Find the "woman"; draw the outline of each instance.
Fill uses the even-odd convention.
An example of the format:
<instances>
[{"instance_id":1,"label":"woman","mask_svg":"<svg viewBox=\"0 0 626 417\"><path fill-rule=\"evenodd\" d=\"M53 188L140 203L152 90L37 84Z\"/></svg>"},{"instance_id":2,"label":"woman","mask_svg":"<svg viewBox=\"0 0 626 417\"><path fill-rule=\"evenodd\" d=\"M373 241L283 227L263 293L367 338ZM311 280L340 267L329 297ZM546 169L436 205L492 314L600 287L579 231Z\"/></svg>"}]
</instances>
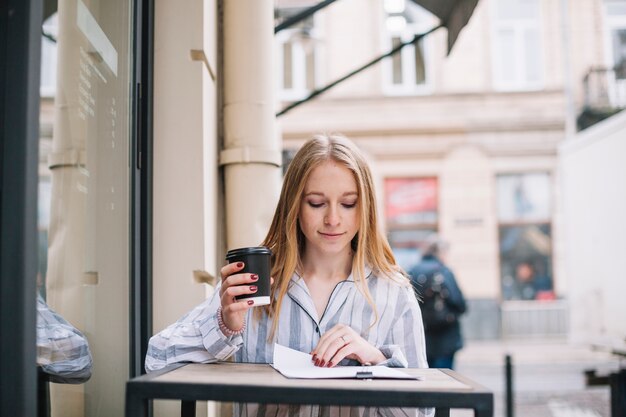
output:
<instances>
[{"instance_id":1,"label":"woman","mask_svg":"<svg viewBox=\"0 0 626 417\"><path fill-rule=\"evenodd\" d=\"M274 342L311 354L316 365L323 366L370 364L398 367L427 367L423 329L420 310L408 279L396 263L386 239L379 230L372 176L364 158L352 142L340 135L319 135L307 142L296 154L286 174L277 208L269 232L262 244L272 249L272 303L256 309L246 301L235 301L236 296L256 292L254 274L240 274L243 264L228 264L221 269L222 281L212 298L151 339L146 360L146 369L150 371L180 361L209 362L224 360L233 355L236 362L272 363ZM236 415L308 415L323 413L340 415L341 407L301 407L296 411L285 406L247 404L234 410ZM395 410L379 410L386 415Z\"/></svg>"}]
</instances>

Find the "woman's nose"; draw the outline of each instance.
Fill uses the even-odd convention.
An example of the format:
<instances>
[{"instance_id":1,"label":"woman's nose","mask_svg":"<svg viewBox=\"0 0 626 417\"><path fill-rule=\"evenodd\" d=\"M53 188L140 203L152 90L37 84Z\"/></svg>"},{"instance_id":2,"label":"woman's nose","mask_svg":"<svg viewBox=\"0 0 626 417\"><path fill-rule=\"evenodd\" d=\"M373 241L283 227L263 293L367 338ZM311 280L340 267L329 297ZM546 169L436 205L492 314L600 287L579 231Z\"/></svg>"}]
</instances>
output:
<instances>
[{"instance_id":1,"label":"woman's nose","mask_svg":"<svg viewBox=\"0 0 626 417\"><path fill-rule=\"evenodd\" d=\"M337 225L340 221L340 219L337 210L333 208L329 208L324 218L324 222L328 225L333 226Z\"/></svg>"}]
</instances>

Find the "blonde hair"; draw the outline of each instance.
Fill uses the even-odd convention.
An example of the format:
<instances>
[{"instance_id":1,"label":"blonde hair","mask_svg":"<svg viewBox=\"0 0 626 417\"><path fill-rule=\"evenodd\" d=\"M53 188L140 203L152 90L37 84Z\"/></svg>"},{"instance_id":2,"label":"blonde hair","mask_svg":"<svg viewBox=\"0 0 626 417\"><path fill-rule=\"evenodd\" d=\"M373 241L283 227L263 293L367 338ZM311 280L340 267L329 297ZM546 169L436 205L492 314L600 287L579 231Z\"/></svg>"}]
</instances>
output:
<instances>
[{"instance_id":1,"label":"blonde hair","mask_svg":"<svg viewBox=\"0 0 626 417\"><path fill-rule=\"evenodd\" d=\"M345 136L338 134L320 134L307 141L296 154L285 175L279 200L269 231L262 245L266 246L272 250L272 266L271 275L274 279L272 290L274 296L270 305L265 307L267 314L271 317L279 317L283 298L288 291L290 280L296 270L302 267L301 258L306 238L299 227L298 218L306 184L313 169L322 163L331 160L343 165L353 173L357 186L360 223L357 234L351 243L354 254L352 269L352 275L359 289L375 313L374 325L378 319L376 308L366 283L365 268L369 267L378 275L408 286L408 280L405 274L397 264L386 238L379 230L375 192L371 173L365 158L356 146ZM275 319L269 338L274 337L278 323Z\"/></svg>"}]
</instances>

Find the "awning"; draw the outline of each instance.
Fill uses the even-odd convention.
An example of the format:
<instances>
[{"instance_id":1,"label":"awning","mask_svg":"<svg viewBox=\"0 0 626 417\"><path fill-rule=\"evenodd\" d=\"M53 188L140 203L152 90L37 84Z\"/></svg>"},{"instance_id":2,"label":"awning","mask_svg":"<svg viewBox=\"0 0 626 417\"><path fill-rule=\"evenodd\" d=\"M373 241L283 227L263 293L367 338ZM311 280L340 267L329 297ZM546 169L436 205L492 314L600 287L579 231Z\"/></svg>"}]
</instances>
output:
<instances>
[{"instance_id":1,"label":"awning","mask_svg":"<svg viewBox=\"0 0 626 417\"><path fill-rule=\"evenodd\" d=\"M459 34L469 21L479 0L410 0L421 6L439 18L442 24L447 28L448 36L448 55L457 40Z\"/></svg>"},{"instance_id":2,"label":"awning","mask_svg":"<svg viewBox=\"0 0 626 417\"><path fill-rule=\"evenodd\" d=\"M415 42L442 27L447 28L448 36L447 54L449 55L461 31L469 21L479 0L410 0L439 18L440 24L428 31L415 36L412 40L404 42L383 54L358 67L354 70L322 87L313 91L305 98L291 103L275 114L279 117L296 107L307 102L366 69L376 64L385 58L397 53L404 47ZM294 25L333 3L339 0L324 0L286 19L275 26L275 34Z\"/></svg>"},{"instance_id":3,"label":"awning","mask_svg":"<svg viewBox=\"0 0 626 417\"><path fill-rule=\"evenodd\" d=\"M410 0L414 3L424 8L437 17L440 21L442 26L446 27L448 32L448 54L449 54L458 37L459 33L469 21L479 0ZM275 33L292 26L312 15L318 11L339 0L324 0L316 3L283 21L275 27ZM287 2L291 5L299 5L299 2ZM308 4L312 2L308 1L304 2Z\"/></svg>"}]
</instances>

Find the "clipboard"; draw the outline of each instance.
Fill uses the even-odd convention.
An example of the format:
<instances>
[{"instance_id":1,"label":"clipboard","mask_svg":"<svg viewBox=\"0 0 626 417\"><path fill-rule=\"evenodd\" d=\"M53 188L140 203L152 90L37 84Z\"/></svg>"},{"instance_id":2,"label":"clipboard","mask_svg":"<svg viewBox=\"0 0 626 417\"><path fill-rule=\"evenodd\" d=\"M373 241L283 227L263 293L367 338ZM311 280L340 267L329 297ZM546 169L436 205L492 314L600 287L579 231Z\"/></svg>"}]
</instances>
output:
<instances>
[{"instance_id":1,"label":"clipboard","mask_svg":"<svg viewBox=\"0 0 626 417\"><path fill-rule=\"evenodd\" d=\"M391 368L383 366L337 366L330 368L317 367L313 364L311 355L275 343L274 347L273 362L272 367L284 376L288 378L313 379L360 379L364 380L375 379L394 379L419 380L420 378L410 375L396 368Z\"/></svg>"}]
</instances>

